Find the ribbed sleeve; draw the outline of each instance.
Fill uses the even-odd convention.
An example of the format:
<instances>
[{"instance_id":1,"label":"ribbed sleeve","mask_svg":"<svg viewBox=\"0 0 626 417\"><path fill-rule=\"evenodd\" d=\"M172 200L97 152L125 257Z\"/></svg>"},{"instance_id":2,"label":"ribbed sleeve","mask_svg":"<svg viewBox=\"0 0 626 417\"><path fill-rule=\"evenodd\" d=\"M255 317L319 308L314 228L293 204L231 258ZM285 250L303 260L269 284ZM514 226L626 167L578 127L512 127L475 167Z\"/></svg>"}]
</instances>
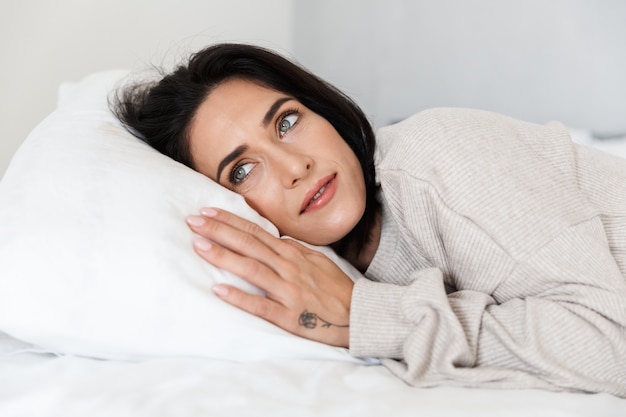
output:
<instances>
[{"instance_id":1,"label":"ribbed sleeve","mask_svg":"<svg viewBox=\"0 0 626 417\"><path fill-rule=\"evenodd\" d=\"M606 392L626 398L626 282L623 269L626 262L626 162L573 146L566 131L560 125L538 126L488 112L460 109L435 109L419 114L398 125L380 130L377 175L382 187L383 227L379 249L366 275L372 280L357 281L352 298L350 348L353 355L381 357L384 364L406 381L416 386L452 385Z\"/></svg>"}]
</instances>

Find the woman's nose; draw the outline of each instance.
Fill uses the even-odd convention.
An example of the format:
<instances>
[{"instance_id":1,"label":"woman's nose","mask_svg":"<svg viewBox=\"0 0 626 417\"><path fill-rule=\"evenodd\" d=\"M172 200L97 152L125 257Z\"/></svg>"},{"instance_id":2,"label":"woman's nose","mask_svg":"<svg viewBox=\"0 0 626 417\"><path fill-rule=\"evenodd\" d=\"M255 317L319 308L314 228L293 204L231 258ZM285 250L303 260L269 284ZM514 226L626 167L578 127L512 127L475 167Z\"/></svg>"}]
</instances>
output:
<instances>
[{"instance_id":1,"label":"woman's nose","mask_svg":"<svg viewBox=\"0 0 626 417\"><path fill-rule=\"evenodd\" d=\"M288 150L283 150L278 157L276 162L280 167L283 185L288 188L294 187L302 180L306 178L309 174L313 165L313 160L309 155Z\"/></svg>"}]
</instances>

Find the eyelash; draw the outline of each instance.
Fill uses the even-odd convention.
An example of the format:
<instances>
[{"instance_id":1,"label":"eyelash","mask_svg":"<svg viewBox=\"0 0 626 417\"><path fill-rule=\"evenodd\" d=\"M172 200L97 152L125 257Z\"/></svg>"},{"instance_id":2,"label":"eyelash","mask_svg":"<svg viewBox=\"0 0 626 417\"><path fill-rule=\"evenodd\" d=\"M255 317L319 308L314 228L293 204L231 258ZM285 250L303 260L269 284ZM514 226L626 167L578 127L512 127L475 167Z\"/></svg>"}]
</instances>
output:
<instances>
[{"instance_id":1,"label":"eyelash","mask_svg":"<svg viewBox=\"0 0 626 417\"><path fill-rule=\"evenodd\" d=\"M300 115L298 108L293 108L285 111L279 116L276 123L276 127L278 134L281 138L292 129L298 123ZM229 181L233 188L239 185L247 179L250 173L246 174L246 175L242 180L236 181L235 176L238 170L246 165L250 164L250 162L244 162L240 161L234 165L230 173L229 177ZM295 122L289 126L289 128L285 132L281 132L280 126L288 117L293 115L299 116L298 117Z\"/></svg>"},{"instance_id":2,"label":"eyelash","mask_svg":"<svg viewBox=\"0 0 626 417\"><path fill-rule=\"evenodd\" d=\"M282 137L294 127L299 121L300 116L299 109L295 108L291 109L289 109L283 112L277 120L276 124L276 128L279 136ZM283 132L280 131L281 124L287 117L294 115L298 117L296 121L291 125L289 127L287 131Z\"/></svg>"},{"instance_id":3,"label":"eyelash","mask_svg":"<svg viewBox=\"0 0 626 417\"><path fill-rule=\"evenodd\" d=\"M235 177L236 174L239 169L247 165L251 164L251 162L239 162L233 166L233 168L230 173L229 177L229 181L233 188L239 185L247 179L250 173L254 167L246 174L244 178L240 180L236 180Z\"/></svg>"}]
</instances>

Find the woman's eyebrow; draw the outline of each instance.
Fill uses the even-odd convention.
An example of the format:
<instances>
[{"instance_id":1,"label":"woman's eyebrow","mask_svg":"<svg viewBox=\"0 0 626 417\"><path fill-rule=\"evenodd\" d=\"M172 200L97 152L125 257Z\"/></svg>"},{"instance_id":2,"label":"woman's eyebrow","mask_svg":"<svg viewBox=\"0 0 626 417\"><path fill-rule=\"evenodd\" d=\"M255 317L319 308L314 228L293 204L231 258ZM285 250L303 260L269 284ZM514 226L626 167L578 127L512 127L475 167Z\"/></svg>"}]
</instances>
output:
<instances>
[{"instance_id":1,"label":"woman's eyebrow","mask_svg":"<svg viewBox=\"0 0 626 417\"><path fill-rule=\"evenodd\" d=\"M219 182L223 169L234 160L240 156L248 149L248 145L241 145L231 152L220 162L218 166L216 178L218 182ZM267 126L275 116L277 112L284 103L293 99L292 97L281 97L274 102L270 107L264 116L262 123L264 127L268 127Z\"/></svg>"},{"instance_id":2,"label":"woman's eyebrow","mask_svg":"<svg viewBox=\"0 0 626 417\"><path fill-rule=\"evenodd\" d=\"M241 145L231 152L220 162L218 166L216 178L218 183L220 181L220 177L222 172L225 167L240 156L248 149L248 145Z\"/></svg>"},{"instance_id":3,"label":"woman's eyebrow","mask_svg":"<svg viewBox=\"0 0 626 417\"><path fill-rule=\"evenodd\" d=\"M264 127L268 127L267 126L274 117L277 112L282 105L284 103L293 99L292 97L284 97L277 99L268 110L263 119L262 123Z\"/></svg>"}]
</instances>

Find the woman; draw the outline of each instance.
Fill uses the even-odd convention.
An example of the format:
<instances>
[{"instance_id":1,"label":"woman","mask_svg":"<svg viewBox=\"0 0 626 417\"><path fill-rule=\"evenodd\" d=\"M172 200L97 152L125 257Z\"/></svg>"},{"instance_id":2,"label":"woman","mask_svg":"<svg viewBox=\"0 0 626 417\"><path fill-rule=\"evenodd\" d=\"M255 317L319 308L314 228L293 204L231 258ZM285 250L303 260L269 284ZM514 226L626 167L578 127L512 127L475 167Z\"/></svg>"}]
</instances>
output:
<instances>
[{"instance_id":1,"label":"woman","mask_svg":"<svg viewBox=\"0 0 626 417\"><path fill-rule=\"evenodd\" d=\"M281 234L316 245L329 245L369 277L353 282L328 259L292 240L275 238L255 225L222 210L208 208L186 220L196 234L195 249L206 261L239 275L266 291L267 297L252 296L227 285L215 285L214 292L225 301L303 337L350 349L352 355L376 357L404 380L416 386L453 385L606 392L626 398L626 164L623 160L572 144L566 130L560 125L538 126L488 112L464 109L430 109L374 134L362 111L347 97L312 74L270 51L248 45L220 44L201 51L157 83L135 86L120 95L114 109L128 128L157 149L244 196L249 204L276 225Z\"/></svg>"}]
</instances>

